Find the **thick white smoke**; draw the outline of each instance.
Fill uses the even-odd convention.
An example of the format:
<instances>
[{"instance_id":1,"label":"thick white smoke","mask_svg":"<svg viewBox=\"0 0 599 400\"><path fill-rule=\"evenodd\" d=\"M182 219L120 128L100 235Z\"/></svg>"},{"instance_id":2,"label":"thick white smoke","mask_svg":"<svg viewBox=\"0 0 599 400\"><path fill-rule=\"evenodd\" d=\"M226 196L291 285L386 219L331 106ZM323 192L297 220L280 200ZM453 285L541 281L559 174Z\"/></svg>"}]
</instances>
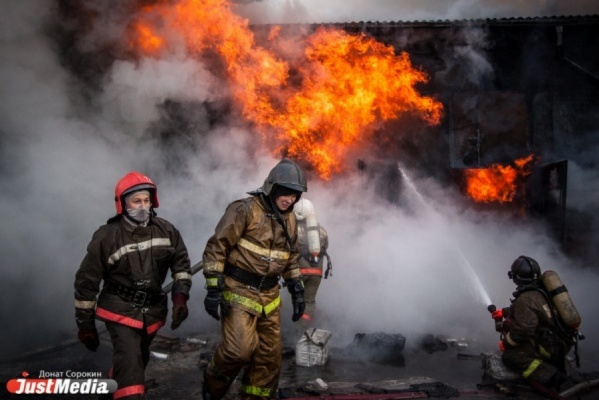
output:
<instances>
[{"instance_id":1,"label":"thick white smoke","mask_svg":"<svg viewBox=\"0 0 599 400\"><path fill-rule=\"evenodd\" d=\"M174 56L170 59L115 62L103 78L100 90L88 90L62 65L45 28L55 13L46 3L12 1L4 4L0 20L0 172L2 281L0 318L4 332L0 355L23 351L75 336L72 280L94 230L114 214L113 193L115 182L130 169L146 173L158 184L160 201L159 215L173 222L182 232L193 262L199 261L205 244L228 203L259 187L277 159L262 149L256 135L241 120L211 122L204 102L226 101L226 87L197 60ZM577 269L559 250L558 245L538 226L505 221L494 214L476 213L461 204L460 195L428 179L416 180L401 193L411 212L384 201L366 175L352 174L329 182L310 181L306 197L313 201L319 220L329 232L334 276L323 282L317 298L321 327L332 330L339 344L350 340L355 333L380 331L429 333L471 337L496 345L497 335L487 311L486 295L499 307L507 306L513 287L506 274L512 261L523 253L538 260L543 269L553 268L564 278L581 314L589 348L596 350L599 328L593 315L598 281L596 272ZM350 15L357 20L386 20L396 12L397 19L454 19L465 1L444 8L441 13L416 1L403 12L394 1L380 4L395 12L377 16L377 6L360 9L346 1L331 6L330 15ZM190 318L178 332L217 331L218 325L203 310L203 277L195 276ZM185 125L165 138L158 133L169 101L195 105L184 111ZM597 174L574 168L572 180L581 188ZM286 7L305 7L305 16L314 19L310 2L286 2ZM583 208L597 205L597 199L568 199ZM291 324L288 295L283 291L285 325ZM516 3L534 13L530 2ZM248 14L252 6L275 4L266 2L246 5ZM469 270L474 271L482 286L473 281ZM480 73L488 73L482 59Z\"/></svg>"}]
</instances>

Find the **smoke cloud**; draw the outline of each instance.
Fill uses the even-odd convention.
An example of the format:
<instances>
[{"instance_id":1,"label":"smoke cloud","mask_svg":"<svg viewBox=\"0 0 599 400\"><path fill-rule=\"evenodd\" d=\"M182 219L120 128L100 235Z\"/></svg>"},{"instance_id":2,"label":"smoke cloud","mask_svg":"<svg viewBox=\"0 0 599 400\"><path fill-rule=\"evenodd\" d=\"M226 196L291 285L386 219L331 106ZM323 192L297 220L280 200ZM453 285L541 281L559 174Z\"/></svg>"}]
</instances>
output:
<instances>
[{"instance_id":1,"label":"smoke cloud","mask_svg":"<svg viewBox=\"0 0 599 400\"><path fill-rule=\"evenodd\" d=\"M64 62L68 55L58 50L56 35L51 34L60 13L45 3L12 1L5 4L0 19L0 125L1 239L2 269L0 318L5 333L0 344L1 356L74 337L73 280L93 232L114 214L113 193L115 182L129 170L141 170L157 183L160 200L159 215L173 222L182 234L194 263L200 260L206 242L228 203L259 187L278 159L269 153L246 122L231 111L225 83L200 61L175 54L166 59L115 60L100 73L88 74ZM332 330L338 345L350 341L355 333L373 331L431 333L473 338L494 347L498 338L486 309L488 298L499 307L507 306L514 287L505 274L514 259L523 254L535 258L543 269L555 269L566 283L583 317L582 327L588 338L581 347L587 357L597 350L598 321L593 316L598 278L595 271L580 269L564 255L542 226L510 220L493 213L476 212L465 205L461 195L417 171L397 164L404 176L397 205L383 199L370 175L354 171L325 183L312 176L306 196L314 203L319 222L328 230L334 275L322 283L317 300L321 328ZM410 2L380 1L379 7L369 2L325 2L327 8L317 15L311 2L261 2L245 4L241 11L255 22L268 22L254 17L259 14L284 22L321 22L336 16L349 20L422 19L462 18L461 12L478 4L480 12L492 16L567 14L559 2L517 2L515 7L497 6L492 2ZM189 320L176 333L215 331L219 325L203 312L203 277L194 276ZM574 191L568 200L584 211L597 206L598 198L578 196L576 192L597 181L597 169L575 165L570 171ZM107 37L117 37L127 19L123 15L105 20L90 33L89 39L103 30ZM475 52L477 39L461 55L470 59L482 78L491 73L482 55ZM285 330L291 330L289 299L283 290ZM578 2L580 13L593 13L590 2ZM298 16L296 21L283 18L291 10ZM99 51L89 44L76 52Z\"/></svg>"}]
</instances>

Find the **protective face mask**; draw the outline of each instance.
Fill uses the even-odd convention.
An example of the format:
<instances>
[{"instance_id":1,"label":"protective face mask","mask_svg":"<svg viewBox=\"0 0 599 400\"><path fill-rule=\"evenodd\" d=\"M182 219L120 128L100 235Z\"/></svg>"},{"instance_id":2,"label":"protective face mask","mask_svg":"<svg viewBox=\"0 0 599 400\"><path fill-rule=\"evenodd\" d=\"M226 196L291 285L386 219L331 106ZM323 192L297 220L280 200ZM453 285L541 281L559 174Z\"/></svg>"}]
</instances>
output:
<instances>
[{"instance_id":1,"label":"protective face mask","mask_svg":"<svg viewBox=\"0 0 599 400\"><path fill-rule=\"evenodd\" d=\"M134 209L127 209L127 213L129 217L139 223L143 223L148 221L150 214L150 209L148 208L140 207L142 208Z\"/></svg>"}]
</instances>

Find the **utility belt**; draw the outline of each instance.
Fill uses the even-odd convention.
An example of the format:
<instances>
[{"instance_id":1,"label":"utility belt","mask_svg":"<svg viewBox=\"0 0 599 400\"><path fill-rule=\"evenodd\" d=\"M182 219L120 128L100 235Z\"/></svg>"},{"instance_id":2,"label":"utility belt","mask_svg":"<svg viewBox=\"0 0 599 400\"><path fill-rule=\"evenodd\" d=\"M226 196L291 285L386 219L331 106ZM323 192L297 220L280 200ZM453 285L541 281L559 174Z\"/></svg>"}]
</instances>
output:
<instances>
[{"instance_id":1,"label":"utility belt","mask_svg":"<svg viewBox=\"0 0 599 400\"><path fill-rule=\"evenodd\" d=\"M140 307L144 306L157 304L161 302L165 295L164 293L151 293L135 289L110 281L104 285L103 290L108 293L116 294L122 299L135 305Z\"/></svg>"},{"instance_id":2,"label":"utility belt","mask_svg":"<svg viewBox=\"0 0 599 400\"><path fill-rule=\"evenodd\" d=\"M226 264L224 272L225 275L230 277L239 282L249 286L259 291L265 291L274 288L279 282L279 276L262 276L245 270L231 264Z\"/></svg>"}]
</instances>

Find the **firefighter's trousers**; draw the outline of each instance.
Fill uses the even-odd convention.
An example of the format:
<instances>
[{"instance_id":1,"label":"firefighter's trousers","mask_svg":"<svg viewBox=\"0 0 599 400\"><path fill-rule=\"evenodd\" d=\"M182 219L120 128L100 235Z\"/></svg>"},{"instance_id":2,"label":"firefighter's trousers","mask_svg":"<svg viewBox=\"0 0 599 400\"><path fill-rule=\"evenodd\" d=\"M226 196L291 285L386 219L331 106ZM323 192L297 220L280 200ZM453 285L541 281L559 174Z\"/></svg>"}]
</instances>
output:
<instances>
[{"instance_id":1,"label":"firefighter's trousers","mask_svg":"<svg viewBox=\"0 0 599 400\"><path fill-rule=\"evenodd\" d=\"M137 329L116 323L107 321L106 326L111 338L113 349L113 364L111 376L118 383L118 389L113 395L113 399L121 399L126 400L143 399L145 391L144 383L145 377L145 368L149 360L150 351L149 347L155 335L156 334L148 335L145 329Z\"/></svg>"},{"instance_id":2,"label":"firefighter's trousers","mask_svg":"<svg viewBox=\"0 0 599 400\"><path fill-rule=\"evenodd\" d=\"M544 384L548 382L554 374L558 371L557 362L551 360L551 357L548 353L543 356L536 352L535 345L531 343L527 343L520 346L506 349L502 355L502 361L507 367L520 374L527 379L532 379ZM560 363L563 364L563 359Z\"/></svg>"},{"instance_id":3,"label":"firefighter's trousers","mask_svg":"<svg viewBox=\"0 0 599 400\"><path fill-rule=\"evenodd\" d=\"M242 378L242 386L240 392L240 399L274 398L276 395L282 360L282 344L280 330L280 310L275 311L268 317L263 316L259 317L238 308L230 307L226 315L222 316L222 342L217 346L213 358L207 368L205 378L213 400L218 400L224 397L233 382L242 368L245 368Z\"/></svg>"},{"instance_id":4,"label":"firefighter's trousers","mask_svg":"<svg viewBox=\"0 0 599 400\"><path fill-rule=\"evenodd\" d=\"M304 285L304 295L305 307L304 316L309 320L315 317L314 316L316 305L316 297L322 278L321 276L315 275L306 275L302 277Z\"/></svg>"},{"instance_id":5,"label":"firefighter's trousers","mask_svg":"<svg viewBox=\"0 0 599 400\"><path fill-rule=\"evenodd\" d=\"M305 274L302 278L304 285L304 294L305 308L304 313L300 319L300 320L295 323L296 332L299 337L308 329L314 326L314 322L316 307L316 295L322 280L322 277L318 275L311 275Z\"/></svg>"}]
</instances>

